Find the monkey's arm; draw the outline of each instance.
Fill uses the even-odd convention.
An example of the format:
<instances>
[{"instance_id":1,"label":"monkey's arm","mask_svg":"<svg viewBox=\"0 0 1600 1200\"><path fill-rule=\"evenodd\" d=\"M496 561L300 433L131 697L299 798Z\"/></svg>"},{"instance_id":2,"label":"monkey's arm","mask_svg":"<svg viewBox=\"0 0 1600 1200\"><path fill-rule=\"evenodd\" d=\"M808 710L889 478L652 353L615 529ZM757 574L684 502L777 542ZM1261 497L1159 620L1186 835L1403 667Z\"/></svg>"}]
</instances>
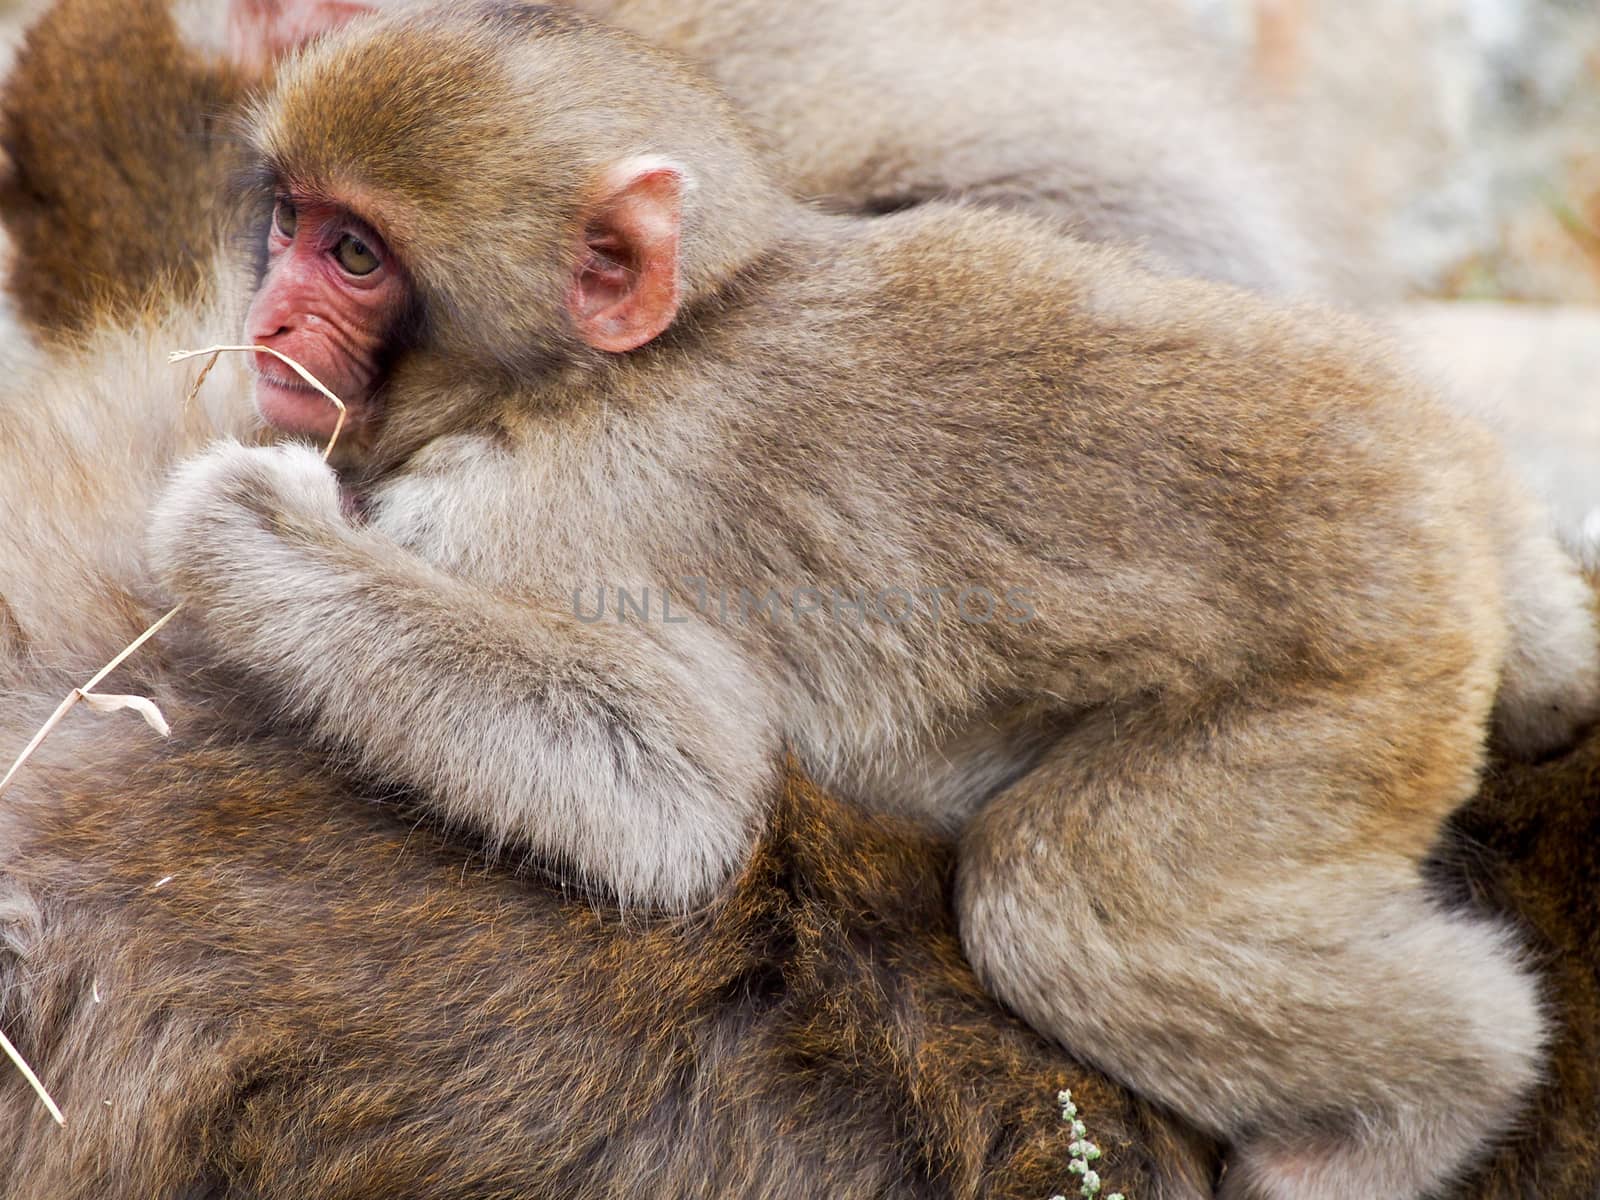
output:
<instances>
[{"instance_id":1,"label":"monkey's arm","mask_svg":"<svg viewBox=\"0 0 1600 1200\"><path fill-rule=\"evenodd\" d=\"M185 465L155 511L150 542L154 568L221 658L263 679L288 716L307 723L320 739L356 753L367 770L423 793L447 819L471 826L495 844L518 843L616 891L620 900L683 906L700 901L743 861L753 836L761 796L768 792L775 745L760 704L729 705L708 685L727 659L687 664L636 626L585 625L569 611L511 601L436 569L381 536L345 521L334 476L315 453L300 446L254 449L226 443Z\"/></svg>"}]
</instances>

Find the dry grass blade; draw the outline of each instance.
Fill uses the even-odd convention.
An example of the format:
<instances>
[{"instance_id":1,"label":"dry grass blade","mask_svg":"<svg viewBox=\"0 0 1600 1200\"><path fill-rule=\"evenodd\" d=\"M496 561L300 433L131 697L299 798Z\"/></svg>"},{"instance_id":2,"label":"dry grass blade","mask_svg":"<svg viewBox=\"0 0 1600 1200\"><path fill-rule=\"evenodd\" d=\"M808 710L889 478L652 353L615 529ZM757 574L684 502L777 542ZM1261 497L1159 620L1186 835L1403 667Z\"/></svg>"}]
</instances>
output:
<instances>
[{"instance_id":1,"label":"dry grass blade","mask_svg":"<svg viewBox=\"0 0 1600 1200\"><path fill-rule=\"evenodd\" d=\"M92 700L91 706L102 712L131 708L137 709L149 724L164 736L170 731L154 704L144 698L99 696L92 690L181 611L180 606L170 611L147 629L81 687L75 689L67 696L30 741L0 781L1 795L37 749L77 703L84 700Z\"/></svg>"},{"instance_id":2,"label":"dry grass blade","mask_svg":"<svg viewBox=\"0 0 1600 1200\"><path fill-rule=\"evenodd\" d=\"M50 1095L36 1074L1 1030L0 1033L0 1048L19 1070L43 1103L57 1124L64 1127L66 1123L62 1111Z\"/></svg>"},{"instance_id":3,"label":"dry grass blade","mask_svg":"<svg viewBox=\"0 0 1600 1200\"><path fill-rule=\"evenodd\" d=\"M148 698L132 695L119 695L83 692L79 691L79 697L96 713L107 714L123 711L133 711L143 718L148 726L162 737L170 736L170 728L159 708Z\"/></svg>"}]
</instances>

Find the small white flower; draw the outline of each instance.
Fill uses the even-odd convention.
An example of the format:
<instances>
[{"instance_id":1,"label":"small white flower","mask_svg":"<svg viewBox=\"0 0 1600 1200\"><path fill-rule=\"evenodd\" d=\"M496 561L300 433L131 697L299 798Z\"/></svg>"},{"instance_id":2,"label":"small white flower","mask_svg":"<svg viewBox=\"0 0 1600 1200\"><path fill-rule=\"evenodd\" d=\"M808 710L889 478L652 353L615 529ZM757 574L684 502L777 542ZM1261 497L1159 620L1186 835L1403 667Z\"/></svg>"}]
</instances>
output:
<instances>
[{"instance_id":1,"label":"small white flower","mask_svg":"<svg viewBox=\"0 0 1600 1200\"><path fill-rule=\"evenodd\" d=\"M1101 1176L1089 1166L1103 1156L1098 1146L1088 1139L1086 1123L1079 1118L1077 1105L1072 1101L1070 1089L1058 1091L1057 1100L1061 1108L1061 1119L1068 1124L1073 1138L1067 1149L1071 1157L1067 1168L1069 1173L1081 1177L1082 1183L1080 1194L1088 1200L1097 1200L1102 1186ZM1125 1200L1121 1193L1114 1193L1103 1200ZM1064 1200L1063 1196L1056 1196L1051 1200Z\"/></svg>"}]
</instances>

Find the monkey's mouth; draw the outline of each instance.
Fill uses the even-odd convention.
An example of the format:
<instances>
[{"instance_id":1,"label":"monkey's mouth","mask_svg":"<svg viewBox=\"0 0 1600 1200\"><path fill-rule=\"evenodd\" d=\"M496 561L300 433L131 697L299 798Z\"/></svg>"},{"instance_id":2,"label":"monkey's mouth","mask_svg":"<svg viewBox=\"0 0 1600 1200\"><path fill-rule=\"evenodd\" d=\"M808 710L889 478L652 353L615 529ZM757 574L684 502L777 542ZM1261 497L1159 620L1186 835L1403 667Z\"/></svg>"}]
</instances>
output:
<instances>
[{"instance_id":1,"label":"monkey's mouth","mask_svg":"<svg viewBox=\"0 0 1600 1200\"><path fill-rule=\"evenodd\" d=\"M326 443L339 425L339 410L324 394L277 365L274 359L270 368L258 362L256 369L255 399L258 412L268 425L285 433L302 436ZM359 398L345 399L347 413L342 437L352 433L365 419L365 403Z\"/></svg>"}]
</instances>

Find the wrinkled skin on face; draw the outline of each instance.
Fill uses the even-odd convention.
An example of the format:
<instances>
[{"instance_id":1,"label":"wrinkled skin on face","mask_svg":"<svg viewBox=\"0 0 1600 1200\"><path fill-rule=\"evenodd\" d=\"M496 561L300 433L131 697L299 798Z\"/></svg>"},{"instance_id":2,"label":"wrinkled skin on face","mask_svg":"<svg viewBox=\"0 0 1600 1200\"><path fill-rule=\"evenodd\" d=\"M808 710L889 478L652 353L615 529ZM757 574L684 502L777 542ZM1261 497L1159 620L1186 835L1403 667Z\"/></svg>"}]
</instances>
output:
<instances>
[{"instance_id":1,"label":"wrinkled skin on face","mask_svg":"<svg viewBox=\"0 0 1600 1200\"><path fill-rule=\"evenodd\" d=\"M285 194L277 197L267 240L267 269L246 319L245 337L250 343L269 346L295 359L339 396L347 407L347 431L354 437L372 419L372 395L380 380L379 361L404 305L407 290L402 271L374 230L335 205ZM231 0L228 27L232 58L240 65L261 70L308 41L382 5L344 0ZM325 442L334 434L338 410L277 358L258 353L256 401L263 419L279 430Z\"/></svg>"},{"instance_id":2,"label":"wrinkled skin on face","mask_svg":"<svg viewBox=\"0 0 1600 1200\"><path fill-rule=\"evenodd\" d=\"M246 319L245 336L253 344L267 346L295 359L344 401L353 432L373 419L373 396L381 378L383 357L406 306L409 289L403 270L377 233L352 213L336 205L279 194L267 238L267 267ZM339 413L325 398L274 356L258 353L256 400L263 419L281 431L325 442L333 433Z\"/></svg>"}]
</instances>

